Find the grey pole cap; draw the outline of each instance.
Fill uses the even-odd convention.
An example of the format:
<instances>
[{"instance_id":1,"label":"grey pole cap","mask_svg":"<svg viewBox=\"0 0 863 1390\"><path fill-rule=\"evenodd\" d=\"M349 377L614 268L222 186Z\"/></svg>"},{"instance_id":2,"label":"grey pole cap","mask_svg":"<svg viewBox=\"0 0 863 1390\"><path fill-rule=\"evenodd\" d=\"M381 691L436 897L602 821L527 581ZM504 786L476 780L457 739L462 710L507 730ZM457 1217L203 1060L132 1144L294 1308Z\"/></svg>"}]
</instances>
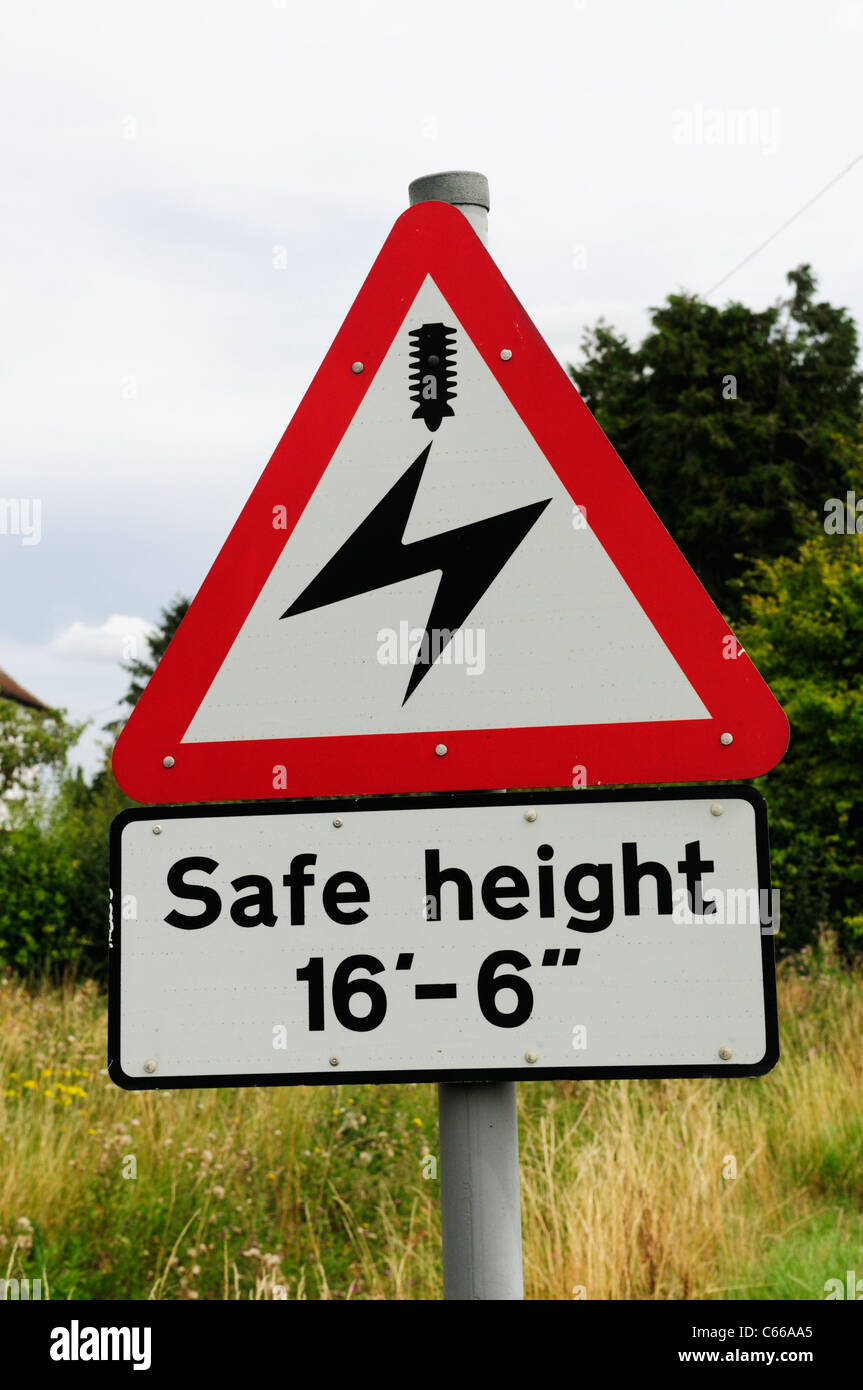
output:
<instances>
[{"instance_id":1,"label":"grey pole cap","mask_svg":"<svg viewBox=\"0 0 863 1390\"><path fill-rule=\"evenodd\" d=\"M481 207L488 211L490 207L489 185L486 177L480 173L468 171L449 171L420 177L409 183L409 198L411 206L424 201L439 201L459 205L471 205Z\"/></svg>"}]
</instances>

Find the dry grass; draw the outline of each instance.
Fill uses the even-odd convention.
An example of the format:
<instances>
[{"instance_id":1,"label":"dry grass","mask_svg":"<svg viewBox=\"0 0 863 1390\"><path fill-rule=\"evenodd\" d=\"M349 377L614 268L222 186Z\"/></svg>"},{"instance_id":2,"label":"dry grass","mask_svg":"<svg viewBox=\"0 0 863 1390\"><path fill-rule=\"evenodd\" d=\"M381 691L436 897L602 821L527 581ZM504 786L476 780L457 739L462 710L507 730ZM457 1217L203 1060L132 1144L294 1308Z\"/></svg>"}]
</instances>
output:
<instances>
[{"instance_id":1,"label":"dry grass","mask_svg":"<svg viewBox=\"0 0 863 1390\"><path fill-rule=\"evenodd\" d=\"M0 987L0 1274L43 1279L53 1298L337 1298L416 1299L440 1297L439 1184L423 1178L423 1156L437 1151L435 1091L429 1086L346 1087L123 1093L104 1074L105 1004L91 985L29 992L8 977ZM828 943L803 972L786 965L780 977L781 1062L766 1079L538 1084L520 1086L522 1188L527 1296L534 1299L731 1298L819 1298L826 1280L858 1267L863 1256L863 1129L859 1038L863 1032L863 982L840 971Z\"/></svg>"}]
</instances>

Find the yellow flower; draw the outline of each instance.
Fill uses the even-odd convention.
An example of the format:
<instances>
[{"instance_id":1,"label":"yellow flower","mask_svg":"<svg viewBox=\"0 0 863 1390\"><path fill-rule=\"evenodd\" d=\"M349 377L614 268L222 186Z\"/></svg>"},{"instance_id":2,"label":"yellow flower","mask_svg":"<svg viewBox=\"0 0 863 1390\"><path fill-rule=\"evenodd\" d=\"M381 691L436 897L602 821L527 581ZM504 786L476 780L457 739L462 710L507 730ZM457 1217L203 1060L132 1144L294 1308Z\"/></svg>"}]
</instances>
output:
<instances>
[{"instance_id":1,"label":"yellow flower","mask_svg":"<svg viewBox=\"0 0 863 1390\"><path fill-rule=\"evenodd\" d=\"M49 1098L53 1098L54 1094L53 1090L49 1089L45 1089L43 1093L45 1097Z\"/></svg>"},{"instance_id":2,"label":"yellow flower","mask_svg":"<svg viewBox=\"0 0 863 1390\"><path fill-rule=\"evenodd\" d=\"M274 1181L276 1176L275 1173L271 1172L266 1175L268 1180L272 1180Z\"/></svg>"},{"instance_id":3,"label":"yellow flower","mask_svg":"<svg viewBox=\"0 0 863 1390\"><path fill-rule=\"evenodd\" d=\"M36 1082L32 1080L27 1080L22 1083L23 1089L36 1089Z\"/></svg>"},{"instance_id":4,"label":"yellow flower","mask_svg":"<svg viewBox=\"0 0 863 1390\"><path fill-rule=\"evenodd\" d=\"M13 1089L7 1089L4 1093L5 1097L10 1098L19 1098L20 1094L19 1092Z\"/></svg>"},{"instance_id":5,"label":"yellow flower","mask_svg":"<svg viewBox=\"0 0 863 1390\"><path fill-rule=\"evenodd\" d=\"M415 1125L422 1126L422 1121L419 1117L414 1117L412 1121Z\"/></svg>"},{"instance_id":6,"label":"yellow flower","mask_svg":"<svg viewBox=\"0 0 863 1390\"><path fill-rule=\"evenodd\" d=\"M52 1073L50 1068L43 1068L41 1074L44 1077L50 1077Z\"/></svg>"}]
</instances>

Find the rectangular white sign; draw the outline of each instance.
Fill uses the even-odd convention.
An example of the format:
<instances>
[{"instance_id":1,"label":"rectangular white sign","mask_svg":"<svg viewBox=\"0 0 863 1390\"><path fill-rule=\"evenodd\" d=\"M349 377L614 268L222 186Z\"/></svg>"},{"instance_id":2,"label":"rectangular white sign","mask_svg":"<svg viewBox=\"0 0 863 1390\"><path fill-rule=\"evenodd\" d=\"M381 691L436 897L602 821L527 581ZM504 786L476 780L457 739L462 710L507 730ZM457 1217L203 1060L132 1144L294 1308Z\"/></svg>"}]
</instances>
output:
<instances>
[{"instance_id":1,"label":"rectangular white sign","mask_svg":"<svg viewBox=\"0 0 863 1390\"><path fill-rule=\"evenodd\" d=\"M595 791L145 808L123 812L112 828L112 911L109 1013L109 1074L126 1088L379 1081L762 1074L778 1059L766 803L747 786L717 786L648 791Z\"/></svg>"}]
</instances>

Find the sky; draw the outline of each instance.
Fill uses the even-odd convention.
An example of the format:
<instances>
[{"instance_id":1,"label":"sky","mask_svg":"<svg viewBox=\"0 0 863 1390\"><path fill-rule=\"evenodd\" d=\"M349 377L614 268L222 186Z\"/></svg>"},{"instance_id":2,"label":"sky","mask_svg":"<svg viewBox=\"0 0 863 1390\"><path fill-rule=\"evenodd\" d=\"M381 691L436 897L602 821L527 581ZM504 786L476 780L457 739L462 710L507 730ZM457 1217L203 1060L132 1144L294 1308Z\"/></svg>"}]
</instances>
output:
<instances>
[{"instance_id":1,"label":"sky","mask_svg":"<svg viewBox=\"0 0 863 1390\"><path fill-rule=\"evenodd\" d=\"M274 0L93 0L81 6L28 0L0 17L0 276L3 332L0 371L0 666L45 701L92 723L76 754L88 771L96 765L100 733L129 683L120 666L175 594L194 595L307 387L418 176L448 169L480 170L491 182L490 252L561 363L578 360L583 332L600 318L637 340L649 327L648 311L675 291L707 293L862 151L863 0L559 0L357 4ZM810 261L823 297L863 319L862 160L709 297L764 307L785 293L787 270Z\"/></svg>"}]
</instances>

